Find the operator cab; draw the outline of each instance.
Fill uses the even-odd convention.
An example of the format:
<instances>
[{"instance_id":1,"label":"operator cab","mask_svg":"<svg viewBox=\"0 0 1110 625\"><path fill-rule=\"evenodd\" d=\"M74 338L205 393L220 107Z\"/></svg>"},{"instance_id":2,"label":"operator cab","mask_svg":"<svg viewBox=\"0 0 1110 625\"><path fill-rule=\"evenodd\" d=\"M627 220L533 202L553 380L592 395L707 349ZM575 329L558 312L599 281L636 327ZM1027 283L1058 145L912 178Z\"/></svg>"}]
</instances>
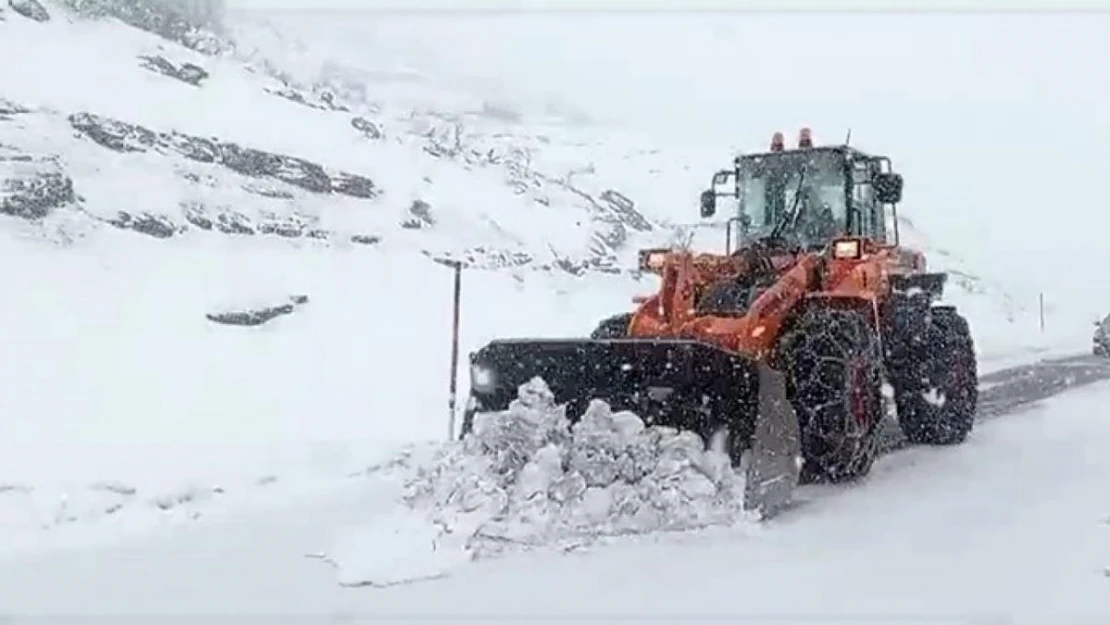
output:
<instances>
[{"instance_id":1,"label":"operator cab","mask_svg":"<svg viewBox=\"0 0 1110 625\"><path fill-rule=\"evenodd\" d=\"M901 199L902 177L891 172L889 158L868 155L846 145L814 147L809 129L801 129L797 149L784 150L782 133L775 133L769 152L736 156L733 169L720 171L714 175L712 188L701 194L701 217L710 217L716 214L718 197L734 197L737 201L737 214L728 221L738 229L738 248L753 240L771 240L805 250L822 249L841 236L861 236L880 243L888 242L885 206L891 205L894 243L897 239L896 204Z\"/></svg>"}]
</instances>

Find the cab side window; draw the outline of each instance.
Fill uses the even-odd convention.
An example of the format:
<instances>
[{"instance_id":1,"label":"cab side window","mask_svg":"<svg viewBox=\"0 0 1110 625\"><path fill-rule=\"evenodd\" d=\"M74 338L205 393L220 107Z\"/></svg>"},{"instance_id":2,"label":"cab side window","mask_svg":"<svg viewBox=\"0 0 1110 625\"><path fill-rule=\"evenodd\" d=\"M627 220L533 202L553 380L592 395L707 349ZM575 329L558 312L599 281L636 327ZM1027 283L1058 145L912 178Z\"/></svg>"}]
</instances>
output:
<instances>
[{"instance_id":1,"label":"cab side window","mask_svg":"<svg viewBox=\"0 0 1110 625\"><path fill-rule=\"evenodd\" d=\"M875 164L869 161L860 161L853 164L853 206L859 211L857 229L861 235L880 242L885 242L887 238L884 209L875 199L874 192L871 182L873 175L877 170Z\"/></svg>"}]
</instances>

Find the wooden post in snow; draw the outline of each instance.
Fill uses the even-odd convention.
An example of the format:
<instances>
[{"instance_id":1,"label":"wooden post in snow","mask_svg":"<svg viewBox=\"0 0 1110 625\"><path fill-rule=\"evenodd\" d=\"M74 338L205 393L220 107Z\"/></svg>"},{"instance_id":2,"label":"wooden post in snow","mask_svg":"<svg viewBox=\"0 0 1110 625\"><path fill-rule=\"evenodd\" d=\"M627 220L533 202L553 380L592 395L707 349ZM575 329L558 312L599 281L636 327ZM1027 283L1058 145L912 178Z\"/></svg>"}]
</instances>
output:
<instances>
[{"instance_id":1,"label":"wooden post in snow","mask_svg":"<svg viewBox=\"0 0 1110 625\"><path fill-rule=\"evenodd\" d=\"M1045 330L1045 300L1044 293L1040 291L1039 296L1039 320L1040 330L1042 334Z\"/></svg>"},{"instance_id":2,"label":"wooden post in snow","mask_svg":"<svg viewBox=\"0 0 1110 625\"><path fill-rule=\"evenodd\" d=\"M448 441L453 440L455 436L455 428L457 397L457 385L459 350L459 338L461 299L461 274L462 264L458 261L450 261L449 266L453 269L454 275L453 298L452 304L453 308L453 315L451 341L450 371L448 405L449 412L448 427Z\"/></svg>"}]
</instances>

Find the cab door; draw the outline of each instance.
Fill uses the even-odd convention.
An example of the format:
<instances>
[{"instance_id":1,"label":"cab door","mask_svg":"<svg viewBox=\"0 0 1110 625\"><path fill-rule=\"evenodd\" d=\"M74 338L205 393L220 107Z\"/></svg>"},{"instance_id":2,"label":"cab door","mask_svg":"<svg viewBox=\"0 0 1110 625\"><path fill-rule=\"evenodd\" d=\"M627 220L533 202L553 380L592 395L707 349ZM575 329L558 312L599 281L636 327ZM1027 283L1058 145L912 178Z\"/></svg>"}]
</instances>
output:
<instances>
[{"instance_id":1,"label":"cab door","mask_svg":"<svg viewBox=\"0 0 1110 625\"><path fill-rule=\"evenodd\" d=\"M872 183L873 176L878 170L877 164L869 159L859 159L852 164L851 188L853 212L856 221L853 225L852 231L860 235L885 244L888 239L885 216L881 205L876 201Z\"/></svg>"}]
</instances>

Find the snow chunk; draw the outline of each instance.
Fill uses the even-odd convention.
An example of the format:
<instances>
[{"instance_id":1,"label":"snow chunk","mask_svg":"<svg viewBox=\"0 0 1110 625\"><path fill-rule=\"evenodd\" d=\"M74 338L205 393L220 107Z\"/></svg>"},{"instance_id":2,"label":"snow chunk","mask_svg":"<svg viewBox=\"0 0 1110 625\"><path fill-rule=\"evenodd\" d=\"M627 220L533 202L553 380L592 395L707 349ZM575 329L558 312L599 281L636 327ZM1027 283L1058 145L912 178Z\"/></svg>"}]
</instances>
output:
<instances>
[{"instance_id":1,"label":"snow chunk","mask_svg":"<svg viewBox=\"0 0 1110 625\"><path fill-rule=\"evenodd\" d=\"M504 412L476 415L474 429L463 441L445 446L431 464L419 467L407 482L403 503L407 512L405 533L414 538L404 546L398 542L398 531L386 537L380 527L364 528L361 552L378 562L370 566L355 565L360 557L347 553L331 557L346 584L385 585L415 578L444 575L448 566L517 549L543 547L565 549L584 547L602 538L730 524L742 518L743 479L724 454L708 449L698 434L662 427L647 427L633 412L613 412L604 401L593 400L580 420L572 425L544 382L538 378L520 386L517 400ZM388 546L366 547L375 541L390 542L390 554L404 553L409 561L393 569L388 565L395 556L373 555Z\"/></svg>"},{"instance_id":2,"label":"snow chunk","mask_svg":"<svg viewBox=\"0 0 1110 625\"><path fill-rule=\"evenodd\" d=\"M438 549L439 533L437 526L427 523L418 511L403 509L380 518L370 527L349 528L336 538L334 550L339 555L325 558L338 569L338 582L344 586L388 586L441 577L462 561L469 559L469 554L462 550Z\"/></svg>"}]
</instances>

